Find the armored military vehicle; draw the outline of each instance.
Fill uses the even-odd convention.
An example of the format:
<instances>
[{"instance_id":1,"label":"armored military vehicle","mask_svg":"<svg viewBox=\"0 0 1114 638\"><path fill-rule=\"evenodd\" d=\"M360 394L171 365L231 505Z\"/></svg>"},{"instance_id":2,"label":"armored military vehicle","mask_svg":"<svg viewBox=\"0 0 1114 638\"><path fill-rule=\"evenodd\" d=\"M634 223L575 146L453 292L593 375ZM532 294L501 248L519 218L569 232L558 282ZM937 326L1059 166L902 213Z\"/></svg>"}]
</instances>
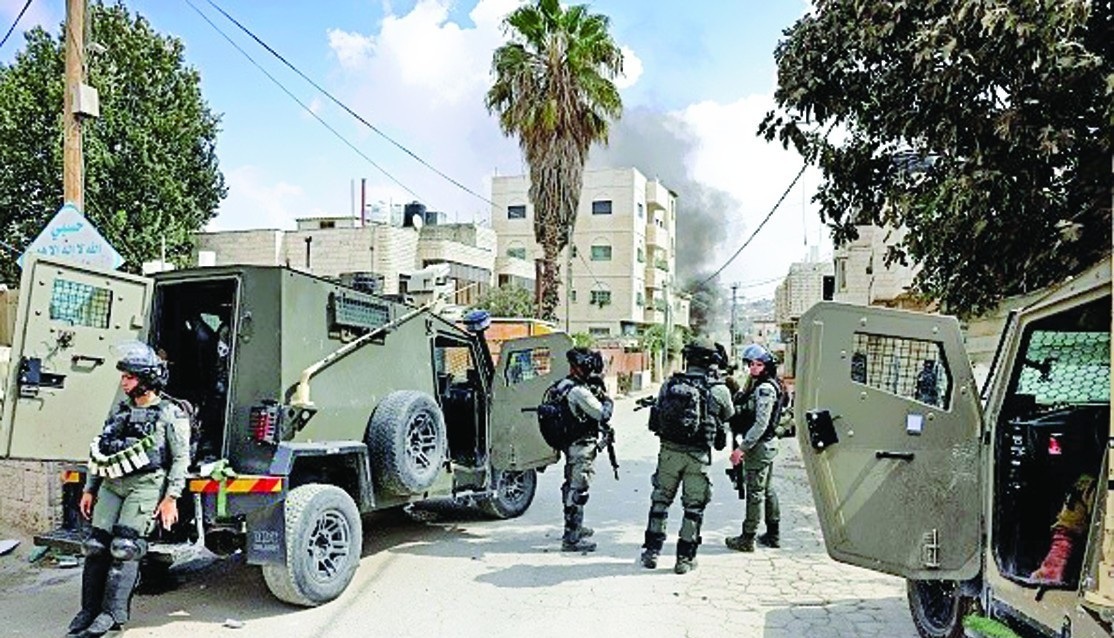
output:
<instances>
[{"instance_id":1,"label":"armored military vehicle","mask_svg":"<svg viewBox=\"0 0 1114 638\"><path fill-rule=\"evenodd\" d=\"M118 379L111 347L127 339L141 338L166 355L171 371L167 394L193 404L198 418L193 471L180 504L182 523L153 537L151 556L166 557L190 543L200 543L221 554L242 550L248 563L260 565L268 587L282 601L309 606L332 600L345 589L357 568L362 544L362 513L439 497L466 498L497 518L520 516L533 501L537 471L558 460L523 407L535 405L549 383L568 373L564 354L572 339L559 333L505 342L497 369L483 335L482 316L464 329L429 312L282 267L232 266L165 272L151 279L33 259L25 265L12 367L0 430L0 456L82 461L117 396ZM37 539L42 544L74 543L82 533L76 505L81 489L82 467L66 472L64 526Z\"/></svg>"},{"instance_id":2,"label":"armored military vehicle","mask_svg":"<svg viewBox=\"0 0 1114 638\"><path fill-rule=\"evenodd\" d=\"M796 400L798 435L828 552L835 560L906 578L912 620L923 638L951 638L964 635L963 618L975 614L1007 625L1021 636L1064 637L1110 636L1114 609L1114 512L1110 498L1111 260L1054 289L1008 320L983 392L977 388L956 318L823 302L801 316Z\"/></svg>"}]
</instances>

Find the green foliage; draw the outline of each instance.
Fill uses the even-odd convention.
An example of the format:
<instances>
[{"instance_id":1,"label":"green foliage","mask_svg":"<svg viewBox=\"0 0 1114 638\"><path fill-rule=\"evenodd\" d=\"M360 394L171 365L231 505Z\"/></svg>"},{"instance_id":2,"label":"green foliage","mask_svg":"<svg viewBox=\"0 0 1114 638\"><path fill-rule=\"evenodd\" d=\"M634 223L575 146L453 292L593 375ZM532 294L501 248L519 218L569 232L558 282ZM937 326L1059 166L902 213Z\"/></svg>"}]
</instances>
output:
<instances>
[{"instance_id":1,"label":"green foliage","mask_svg":"<svg viewBox=\"0 0 1114 638\"><path fill-rule=\"evenodd\" d=\"M665 326L662 324L653 324L645 329L640 336L640 347L644 350L648 351L654 356L661 352L665 344ZM682 328L675 327L670 334L669 344L668 349L671 354L676 354L680 352L685 343L687 331Z\"/></svg>"},{"instance_id":2,"label":"green foliage","mask_svg":"<svg viewBox=\"0 0 1114 638\"><path fill-rule=\"evenodd\" d=\"M595 339L591 334L584 332L578 332L571 335L574 343L574 347L585 347L590 348L595 346Z\"/></svg>"},{"instance_id":3,"label":"green foliage","mask_svg":"<svg viewBox=\"0 0 1114 638\"><path fill-rule=\"evenodd\" d=\"M1111 249L1110 170L1114 108L1114 3L1081 1L987 2L980 0L822 0L790 29L775 51L779 71L778 108L763 121L759 133L793 147L822 169L825 179L815 197L838 245L858 237L856 225L870 223L909 230L887 256L887 261L922 264L915 291L942 300L949 310L967 315L992 307L1003 296L1030 291L1083 270Z\"/></svg>"},{"instance_id":4,"label":"green foliage","mask_svg":"<svg viewBox=\"0 0 1114 638\"><path fill-rule=\"evenodd\" d=\"M214 149L219 121L201 98L199 73L184 64L183 44L178 39L157 34L143 17L131 16L124 6L93 2L88 9L89 39L105 46L107 52L89 55L87 83L99 91L101 118L85 121L83 138L85 173L85 214L127 261L123 268L137 273L142 261L158 258L165 239L167 259L184 264L191 251L191 235L211 219L226 191ZM0 65L0 228L6 242L23 250L62 205L62 121L64 50L62 39L37 27L26 34L26 43L11 65ZM0 259L0 278L10 283L19 281L15 255L6 252Z\"/></svg>"},{"instance_id":5,"label":"green foliage","mask_svg":"<svg viewBox=\"0 0 1114 638\"><path fill-rule=\"evenodd\" d=\"M558 256L572 236L582 184L583 169L591 144L608 140L609 122L621 116L621 98L612 80L622 72L623 54L608 32L609 20L605 15L589 13L587 5L561 6L558 0L536 0L513 11L503 22L509 41L494 52L492 66L494 81L484 100L488 111L497 115L503 134L517 137L530 170L529 196L534 208L534 234L543 251L540 318L555 320L560 270Z\"/></svg>"},{"instance_id":6,"label":"green foliage","mask_svg":"<svg viewBox=\"0 0 1114 638\"><path fill-rule=\"evenodd\" d=\"M534 303L532 291L516 286L504 285L497 288L489 289L477 302L471 309L480 308L487 310L494 317L532 317L534 313Z\"/></svg>"},{"instance_id":7,"label":"green foliage","mask_svg":"<svg viewBox=\"0 0 1114 638\"><path fill-rule=\"evenodd\" d=\"M998 621L985 617L975 615L971 615L963 618L963 626L987 638L1021 638L1017 634L1008 627Z\"/></svg>"}]
</instances>

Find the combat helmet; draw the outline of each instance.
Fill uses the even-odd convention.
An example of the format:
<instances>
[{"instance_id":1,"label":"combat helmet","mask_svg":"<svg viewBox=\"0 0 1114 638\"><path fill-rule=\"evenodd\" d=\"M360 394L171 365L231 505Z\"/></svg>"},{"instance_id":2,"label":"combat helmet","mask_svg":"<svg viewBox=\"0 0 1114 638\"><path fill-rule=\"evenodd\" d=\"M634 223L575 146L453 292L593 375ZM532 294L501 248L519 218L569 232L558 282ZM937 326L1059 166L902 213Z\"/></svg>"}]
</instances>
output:
<instances>
[{"instance_id":1,"label":"combat helmet","mask_svg":"<svg viewBox=\"0 0 1114 638\"><path fill-rule=\"evenodd\" d=\"M158 391L164 389L169 379L169 371L166 362L148 345L141 342L134 341L121 344L115 348L120 357L116 364L117 370L135 375L138 379L137 394L142 394L149 390L154 390Z\"/></svg>"}]
</instances>

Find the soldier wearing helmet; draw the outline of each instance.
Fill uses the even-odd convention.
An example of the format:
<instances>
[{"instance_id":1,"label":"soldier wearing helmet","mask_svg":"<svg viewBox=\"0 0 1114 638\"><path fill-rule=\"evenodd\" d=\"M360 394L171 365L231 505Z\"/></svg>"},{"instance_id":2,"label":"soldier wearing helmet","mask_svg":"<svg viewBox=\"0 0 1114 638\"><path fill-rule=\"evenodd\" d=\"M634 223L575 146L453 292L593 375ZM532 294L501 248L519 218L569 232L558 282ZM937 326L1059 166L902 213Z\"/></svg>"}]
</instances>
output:
<instances>
[{"instance_id":1,"label":"soldier wearing helmet","mask_svg":"<svg viewBox=\"0 0 1114 638\"><path fill-rule=\"evenodd\" d=\"M776 434L780 412L781 401L784 391L777 378L776 361L766 348L758 344L751 344L744 349L742 357L748 368L749 378L745 389L734 397L741 416L733 426L735 447L730 458L734 466L742 464L746 483L746 510L741 535L725 539L727 546L737 551L754 552L756 539L762 545L773 548L780 547L780 511L776 493L771 482L773 462L778 452ZM765 534L757 537L757 529L765 518Z\"/></svg>"},{"instance_id":2,"label":"soldier wearing helmet","mask_svg":"<svg viewBox=\"0 0 1114 638\"><path fill-rule=\"evenodd\" d=\"M160 396L169 378L168 365L146 344L134 342L117 347L121 355L116 365L121 374L120 387L126 397L110 414L101 433L91 444L87 478L80 504L81 515L92 521L91 533L83 545L85 559L82 580L81 609L69 625L69 636L100 636L128 622L131 597L139 576L139 561L147 551L146 537L157 520L168 530L178 519L176 500L183 492L189 462L190 426L187 415L176 405Z\"/></svg>"},{"instance_id":3,"label":"soldier wearing helmet","mask_svg":"<svg viewBox=\"0 0 1114 638\"><path fill-rule=\"evenodd\" d=\"M564 519L564 532L562 538L562 551L590 552L596 550L596 543L588 540L594 530L583 525L585 506L589 498L589 488L594 472L593 466L599 449L599 436L612 416L613 402L608 395L602 379L603 361L600 351L578 346L567 351L566 356L570 366L570 374L556 383L547 390L545 402L561 404L561 417L565 422L563 430L567 435L561 450L565 455L564 480L561 488Z\"/></svg>"},{"instance_id":4,"label":"soldier wearing helmet","mask_svg":"<svg viewBox=\"0 0 1114 638\"><path fill-rule=\"evenodd\" d=\"M730 393L720 378L719 369L727 366L725 351L705 339L687 345L682 351L687 370L675 374L663 384L650 414L649 427L660 439L660 450L652 482L651 502L640 561L645 568L655 569L666 537L666 521L670 507L679 490L684 511L676 549L675 574L685 574L696 567L696 553L701 541L700 533L705 507L711 499L711 483L706 472L711 463L711 448L722 449L726 445L724 427L734 413Z\"/></svg>"}]
</instances>

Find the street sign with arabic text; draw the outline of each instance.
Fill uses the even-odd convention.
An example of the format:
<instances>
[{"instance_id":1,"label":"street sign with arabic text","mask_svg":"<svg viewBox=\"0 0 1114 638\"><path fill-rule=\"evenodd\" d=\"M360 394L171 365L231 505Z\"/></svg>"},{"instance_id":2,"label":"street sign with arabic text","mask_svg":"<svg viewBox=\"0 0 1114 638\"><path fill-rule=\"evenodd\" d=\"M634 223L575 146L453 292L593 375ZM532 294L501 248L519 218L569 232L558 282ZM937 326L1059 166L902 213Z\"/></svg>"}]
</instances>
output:
<instances>
[{"instance_id":1,"label":"street sign with arabic text","mask_svg":"<svg viewBox=\"0 0 1114 638\"><path fill-rule=\"evenodd\" d=\"M100 233L91 222L71 203L66 202L16 262L22 267L26 254L34 253L38 255L67 260L77 263L109 269L118 269L125 261Z\"/></svg>"}]
</instances>

